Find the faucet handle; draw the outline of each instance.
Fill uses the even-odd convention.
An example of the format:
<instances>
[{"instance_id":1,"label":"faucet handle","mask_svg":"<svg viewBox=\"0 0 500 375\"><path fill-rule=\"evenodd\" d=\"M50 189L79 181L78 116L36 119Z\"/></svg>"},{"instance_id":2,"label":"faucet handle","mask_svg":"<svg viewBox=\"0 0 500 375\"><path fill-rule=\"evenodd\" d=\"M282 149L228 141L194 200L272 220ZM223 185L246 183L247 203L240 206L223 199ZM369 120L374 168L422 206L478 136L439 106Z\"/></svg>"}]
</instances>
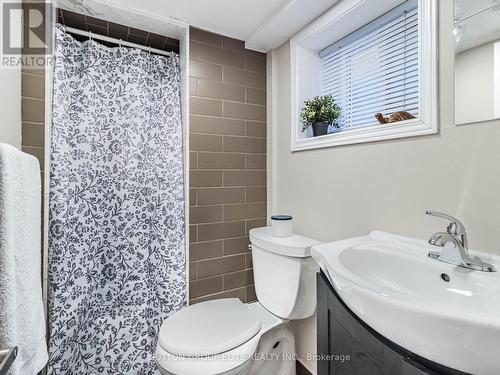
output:
<instances>
[{"instance_id":1,"label":"faucet handle","mask_svg":"<svg viewBox=\"0 0 500 375\"><path fill-rule=\"evenodd\" d=\"M461 222L456 218L450 215L443 213L435 211L427 210L425 214L429 215L446 219L450 222L449 226L447 228L448 233L452 235L461 235L465 234L465 227L462 222Z\"/></svg>"}]
</instances>

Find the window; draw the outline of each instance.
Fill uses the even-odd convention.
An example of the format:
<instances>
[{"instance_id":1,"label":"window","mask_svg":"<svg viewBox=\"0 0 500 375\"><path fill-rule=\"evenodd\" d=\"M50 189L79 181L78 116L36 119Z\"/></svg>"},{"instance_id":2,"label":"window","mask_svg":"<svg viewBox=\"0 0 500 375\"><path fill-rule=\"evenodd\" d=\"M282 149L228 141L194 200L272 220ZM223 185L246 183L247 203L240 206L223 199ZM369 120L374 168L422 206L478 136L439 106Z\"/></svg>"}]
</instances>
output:
<instances>
[{"instance_id":1,"label":"window","mask_svg":"<svg viewBox=\"0 0 500 375\"><path fill-rule=\"evenodd\" d=\"M419 114L418 42L418 15L416 1L411 1L396 8L361 29L320 52L322 72L321 82L322 95L331 94L343 111L339 123L341 129L377 125L378 121L373 117L377 113L381 113L385 116L398 111L407 111L417 118Z\"/></svg>"},{"instance_id":2,"label":"window","mask_svg":"<svg viewBox=\"0 0 500 375\"><path fill-rule=\"evenodd\" d=\"M372 3L364 0L342 0L294 36L290 42L291 72L291 150L295 151L433 134L438 132L437 114L437 0L378 0L375 8ZM343 112L339 121L340 129L331 126L327 135L314 136L311 127L304 130L299 115L305 101L315 96L331 94ZM375 116L379 112L385 117L401 111L411 113L408 119L381 125Z\"/></svg>"}]
</instances>

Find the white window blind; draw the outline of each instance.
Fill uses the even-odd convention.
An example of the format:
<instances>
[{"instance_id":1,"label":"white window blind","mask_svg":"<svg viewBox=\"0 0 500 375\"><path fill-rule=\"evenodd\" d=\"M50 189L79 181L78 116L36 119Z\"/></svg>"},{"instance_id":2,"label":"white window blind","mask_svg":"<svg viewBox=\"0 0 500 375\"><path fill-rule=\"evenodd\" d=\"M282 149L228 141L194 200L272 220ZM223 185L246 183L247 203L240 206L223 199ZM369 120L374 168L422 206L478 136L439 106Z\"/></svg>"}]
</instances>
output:
<instances>
[{"instance_id":1,"label":"white window blind","mask_svg":"<svg viewBox=\"0 0 500 375\"><path fill-rule=\"evenodd\" d=\"M330 94L343 111L338 123L342 129L375 125L379 123L374 116L379 112L386 116L397 111L406 111L418 118L419 110L418 15L416 1L412 0L405 3L367 25L361 29L330 46L320 53L322 64L322 95Z\"/></svg>"}]
</instances>

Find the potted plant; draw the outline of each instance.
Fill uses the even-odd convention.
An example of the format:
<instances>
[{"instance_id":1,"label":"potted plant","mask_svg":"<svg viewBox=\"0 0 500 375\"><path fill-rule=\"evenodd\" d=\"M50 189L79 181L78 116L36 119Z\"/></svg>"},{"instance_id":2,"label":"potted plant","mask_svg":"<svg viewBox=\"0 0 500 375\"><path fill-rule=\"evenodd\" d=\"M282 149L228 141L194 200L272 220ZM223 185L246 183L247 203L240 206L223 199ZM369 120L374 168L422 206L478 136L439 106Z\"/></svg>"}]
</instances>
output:
<instances>
[{"instance_id":1,"label":"potted plant","mask_svg":"<svg viewBox=\"0 0 500 375\"><path fill-rule=\"evenodd\" d=\"M317 96L305 101L302 109L300 113L300 119L303 125L302 131L305 131L308 127L312 126L313 132L313 136L319 136L327 134L329 126L340 127L336 121L341 116L341 109L335 102L331 95L326 95L324 96Z\"/></svg>"}]
</instances>

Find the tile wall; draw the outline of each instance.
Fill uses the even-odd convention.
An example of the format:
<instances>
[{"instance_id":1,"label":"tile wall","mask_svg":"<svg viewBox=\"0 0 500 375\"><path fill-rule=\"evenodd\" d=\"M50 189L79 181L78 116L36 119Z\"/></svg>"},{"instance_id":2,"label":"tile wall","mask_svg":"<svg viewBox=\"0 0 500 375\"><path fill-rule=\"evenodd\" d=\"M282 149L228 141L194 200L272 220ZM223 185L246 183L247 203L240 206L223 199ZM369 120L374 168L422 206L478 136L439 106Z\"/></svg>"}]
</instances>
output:
<instances>
[{"instance_id":1,"label":"tile wall","mask_svg":"<svg viewBox=\"0 0 500 375\"><path fill-rule=\"evenodd\" d=\"M191 303L217 298L236 297L248 302L256 299L253 283L252 261L249 249L248 231L252 228L266 225L266 59L264 54L244 49L244 42L191 28L190 96L190 225L190 297Z\"/></svg>"}]
</instances>

